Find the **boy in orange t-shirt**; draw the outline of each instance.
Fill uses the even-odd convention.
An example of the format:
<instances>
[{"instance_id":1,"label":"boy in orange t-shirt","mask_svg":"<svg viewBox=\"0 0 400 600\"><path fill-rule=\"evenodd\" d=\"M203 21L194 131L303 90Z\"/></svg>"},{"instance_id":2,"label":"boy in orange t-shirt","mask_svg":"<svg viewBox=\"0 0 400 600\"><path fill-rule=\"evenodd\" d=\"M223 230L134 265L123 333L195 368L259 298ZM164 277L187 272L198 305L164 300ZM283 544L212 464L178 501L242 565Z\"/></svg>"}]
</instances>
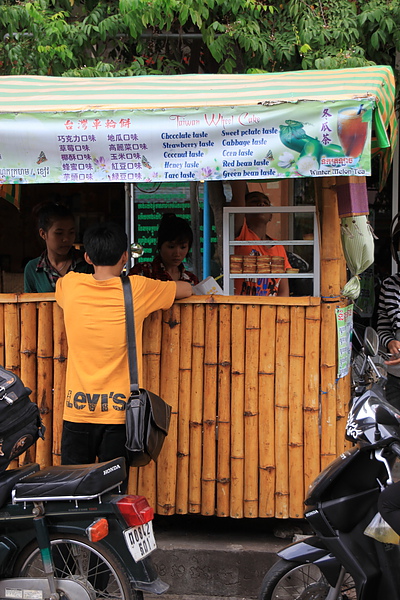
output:
<instances>
[{"instance_id":1,"label":"boy in orange t-shirt","mask_svg":"<svg viewBox=\"0 0 400 600\"><path fill-rule=\"evenodd\" d=\"M130 393L126 335L125 305L120 274L128 258L128 241L124 230L114 223L103 223L89 228L84 236L85 258L94 268L94 275L72 272L57 281L55 298L63 310L68 346L68 357L61 451L63 464L89 464L98 460L102 462L125 455L125 408ZM193 293L189 282L160 281L138 276L130 276L133 296L139 378L142 370L142 329L144 320L152 311L169 309L175 299L187 297Z\"/></svg>"}]
</instances>

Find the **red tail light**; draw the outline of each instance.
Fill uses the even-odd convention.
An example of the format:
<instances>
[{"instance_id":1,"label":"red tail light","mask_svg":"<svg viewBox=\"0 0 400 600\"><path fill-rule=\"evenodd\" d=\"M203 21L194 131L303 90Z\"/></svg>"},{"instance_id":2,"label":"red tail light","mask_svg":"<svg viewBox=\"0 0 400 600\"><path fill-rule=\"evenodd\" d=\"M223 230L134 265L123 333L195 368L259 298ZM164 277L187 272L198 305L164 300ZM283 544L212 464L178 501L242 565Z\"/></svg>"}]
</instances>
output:
<instances>
[{"instance_id":1,"label":"red tail light","mask_svg":"<svg viewBox=\"0 0 400 600\"><path fill-rule=\"evenodd\" d=\"M127 495L117 501L116 504L120 512L129 526L135 526L144 524L152 520L154 516L154 511L152 507L150 507L145 497L137 495Z\"/></svg>"}]
</instances>

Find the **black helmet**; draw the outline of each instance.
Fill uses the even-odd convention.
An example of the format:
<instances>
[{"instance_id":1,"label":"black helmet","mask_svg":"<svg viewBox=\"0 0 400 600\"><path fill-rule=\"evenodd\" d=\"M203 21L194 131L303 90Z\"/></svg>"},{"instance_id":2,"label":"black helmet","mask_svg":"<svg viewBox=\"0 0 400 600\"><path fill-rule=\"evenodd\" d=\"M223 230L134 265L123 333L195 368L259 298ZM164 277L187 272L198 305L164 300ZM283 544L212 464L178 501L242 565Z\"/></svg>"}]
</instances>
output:
<instances>
[{"instance_id":1,"label":"black helmet","mask_svg":"<svg viewBox=\"0 0 400 600\"><path fill-rule=\"evenodd\" d=\"M393 258L400 268L400 257L398 256L400 237L400 212L395 215L395 216L392 220L390 228L390 243L391 253Z\"/></svg>"}]
</instances>

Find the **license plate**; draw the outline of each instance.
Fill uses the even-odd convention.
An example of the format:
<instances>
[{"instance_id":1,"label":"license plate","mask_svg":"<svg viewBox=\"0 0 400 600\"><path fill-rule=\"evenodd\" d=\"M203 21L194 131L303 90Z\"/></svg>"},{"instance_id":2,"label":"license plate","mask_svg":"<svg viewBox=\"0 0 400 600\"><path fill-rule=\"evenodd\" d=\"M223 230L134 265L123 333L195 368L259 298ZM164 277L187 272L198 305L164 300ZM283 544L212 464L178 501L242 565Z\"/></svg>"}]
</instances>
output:
<instances>
[{"instance_id":1,"label":"license plate","mask_svg":"<svg viewBox=\"0 0 400 600\"><path fill-rule=\"evenodd\" d=\"M141 560L151 553L157 547L153 531L152 521L149 522L142 525L132 527L124 531L125 540L128 548L135 562L137 562Z\"/></svg>"}]
</instances>

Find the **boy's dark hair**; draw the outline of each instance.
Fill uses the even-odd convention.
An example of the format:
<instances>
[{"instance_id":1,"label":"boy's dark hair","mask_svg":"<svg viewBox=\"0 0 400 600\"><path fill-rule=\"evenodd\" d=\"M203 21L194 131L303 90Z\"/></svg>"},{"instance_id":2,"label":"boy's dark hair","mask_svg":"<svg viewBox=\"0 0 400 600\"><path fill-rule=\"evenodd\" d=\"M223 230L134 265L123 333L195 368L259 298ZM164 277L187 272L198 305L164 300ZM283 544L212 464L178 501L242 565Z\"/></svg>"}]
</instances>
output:
<instances>
[{"instance_id":1,"label":"boy's dark hair","mask_svg":"<svg viewBox=\"0 0 400 600\"><path fill-rule=\"evenodd\" d=\"M193 233L188 221L171 213L164 213L158 231L157 249L160 250L163 243L167 242L188 243L190 251L193 241Z\"/></svg>"},{"instance_id":2,"label":"boy's dark hair","mask_svg":"<svg viewBox=\"0 0 400 600\"><path fill-rule=\"evenodd\" d=\"M127 235L122 227L116 223L112 222L106 222L93 225L86 230L83 236L83 244L86 252L95 266L112 266L118 263L122 255L128 249L128 240Z\"/></svg>"},{"instance_id":3,"label":"boy's dark hair","mask_svg":"<svg viewBox=\"0 0 400 600\"><path fill-rule=\"evenodd\" d=\"M70 209L65 205L50 201L46 201L38 204L34 207L32 211L37 221L37 225L38 229L42 229L46 232L50 229L54 222L63 219L72 219L74 222L74 216Z\"/></svg>"}]
</instances>

